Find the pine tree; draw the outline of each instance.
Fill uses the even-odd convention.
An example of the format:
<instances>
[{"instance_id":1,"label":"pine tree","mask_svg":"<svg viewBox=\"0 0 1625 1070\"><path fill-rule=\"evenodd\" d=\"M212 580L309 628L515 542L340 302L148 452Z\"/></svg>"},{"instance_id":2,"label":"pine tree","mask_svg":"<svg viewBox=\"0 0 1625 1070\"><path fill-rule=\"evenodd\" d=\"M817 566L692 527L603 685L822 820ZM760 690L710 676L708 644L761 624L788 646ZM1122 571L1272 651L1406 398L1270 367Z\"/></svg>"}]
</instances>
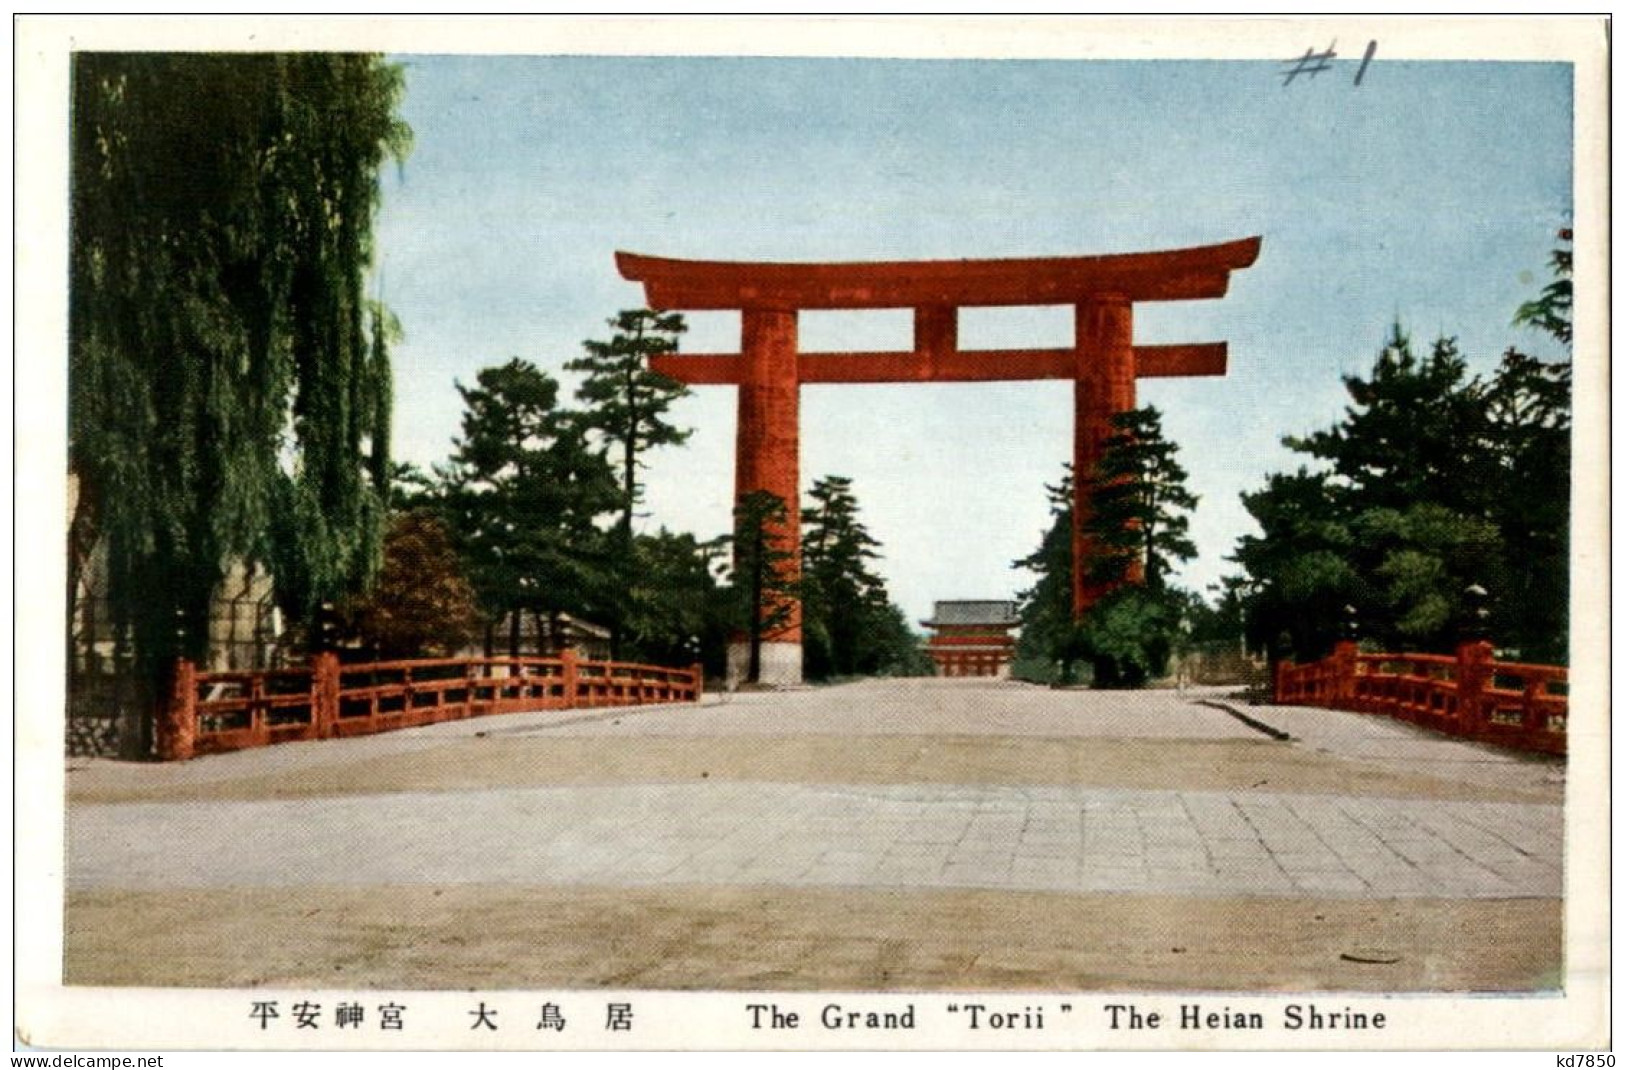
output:
<instances>
[{"instance_id":1,"label":"pine tree","mask_svg":"<svg viewBox=\"0 0 1625 1070\"><path fill-rule=\"evenodd\" d=\"M1282 634L1288 635L1293 656L1310 661L1330 650L1340 633L1344 607L1357 599L1361 581L1352 559L1356 538L1335 489L1325 474L1300 468L1295 474L1272 474L1262 490L1242 494L1242 503L1261 529L1261 534L1242 536L1233 558L1251 578L1246 603L1247 638L1252 648L1276 651Z\"/></svg>"},{"instance_id":2,"label":"pine tree","mask_svg":"<svg viewBox=\"0 0 1625 1070\"><path fill-rule=\"evenodd\" d=\"M1366 377L1344 376L1351 403L1336 426L1302 437L1288 437L1285 444L1322 462L1321 471L1301 470L1295 477L1273 476L1265 490L1242 497L1264 531L1264 539L1244 538L1236 555L1260 584L1253 616L1259 626L1287 633L1299 660L1322 656L1339 635L1349 607L1355 610L1362 635L1389 650L1447 650L1453 645L1464 590L1475 583L1493 585L1504 557L1497 529L1486 521L1497 492L1496 454L1486 446L1491 432L1485 383L1471 375L1452 338L1439 338L1424 356L1415 355L1409 336L1395 324Z\"/></svg>"},{"instance_id":3,"label":"pine tree","mask_svg":"<svg viewBox=\"0 0 1625 1070\"><path fill-rule=\"evenodd\" d=\"M1355 499L1364 507L1404 508L1414 502L1429 501L1469 514L1481 512L1493 487L1493 460L1480 447L1487 430L1483 384L1472 375L1453 338L1439 338L1426 355L1417 356L1404 329L1395 323L1367 378L1346 375L1343 380L1351 401L1338 425L1305 437L1286 437L1286 446L1325 462L1342 495Z\"/></svg>"},{"instance_id":4,"label":"pine tree","mask_svg":"<svg viewBox=\"0 0 1625 1070\"><path fill-rule=\"evenodd\" d=\"M1195 556L1196 548L1188 537L1189 515L1198 502L1185 485L1187 473L1177 459L1178 446L1163 437L1159 411L1146 407L1115 414L1093 485L1088 530L1097 553L1080 564L1097 581L1114 585L1107 595L1089 609L1074 633L1075 648L1092 663L1096 687L1137 687L1164 671L1179 630L1187 594L1170 587L1167 577L1176 565Z\"/></svg>"},{"instance_id":5,"label":"pine tree","mask_svg":"<svg viewBox=\"0 0 1625 1070\"><path fill-rule=\"evenodd\" d=\"M1188 515L1197 500L1185 486L1186 472L1176 459L1177 446L1162 437L1160 414L1152 407L1116 414L1091 487L1089 520L1086 527L1093 553L1080 563L1072 560L1071 533L1072 514L1071 473L1057 486L1047 488L1054 518L1037 551L1014 565L1037 573L1037 583L1018 597L1018 610L1024 626L1017 654L1023 659L1059 663L1061 680L1071 682L1075 661L1091 662L1097 687L1138 686L1164 669L1188 601L1187 594L1170 586L1167 577L1176 564L1196 554L1188 535ZM1077 621L1072 617L1072 569L1083 568L1094 583L1112 588Z\"/></svg>"},{"instance_id":6,"label":"pine tree","mask_svg":"<svg viewBox=\"0 0 1625 1070\"><path fill-rule=\"evenodd\" d=\"M1099 553L1085 565L1095 582L1111 585L1120 583L1137 571L1150 592L1161 592L1175 563L1193 558L1197 550L1188 537L1189 513L1198 502L1185 486L1187 473L1177 460L1178 446L1162 437L1159 411L1149 407L1115 414L1095 478L1091 482L1091 511L1086 529Z\"/></svg>"},{"instance_id":7,"label":"pine tree","mask_svg":"<svg viewBox=\"0 0 1625 1070\"><path fill-rule=\"evenodd\" d=\"M804 657L806 675L817 678L852 674L857 671L869 620L878 605L885 605L882 581L870 571L869 563L878 558L878 544L858 519L858 510L849 477L827 476L815 481L809 493L810 503L803 508L802 569Z\"/></svg>"},{"instance_id":8,"label":"pine tree","mask_svg":"<svg viewBox=\"0 0 1625 1070\"><path fill-rule=\"evenodd\" d=\"M871 615L868 631L868 645L872 666L865 671L878 675L894 677L934 676L936 666L927 651L921 637L909 626L908 617L900 606L888 600Z\"/></svg>"},{"instance_id":9,"label":"pine tree","mask_svg":"<svg viewBox=\"0 0 1625 1070\"><path fill-rule=\"evenodd\" d=\"M784 501L767 490L751 491L736 504L734 514L732 588L734 608L732 616L748 639L749 651L745 683L760 683L762 642L789 626L795 614L793 599L798 595L798 582L793 570L795 554L783 532L789 513Z\"/></svg>"},{"instance_id":10,"label":"pine tree","mask_svg":"<svg viewBox=\"0 0 1625 1070\"><path fill-rule=\"evenodd\" d=\"M1520 306L1514 317L1513 324L1531 326L1552 336L1566 347L1572 344L1572 276L1573 266L1572 249L1567 246L1572 242L1573 232L1565 227L1557 235L1563 245L1553 251L1549 262L1554 278L1543 290L1541 296Z\"/></svg>"},{"instance_id":11,"label":"pine tree","mask_svg":"<svg viewBox=\"0 0 1625 1070\"><path fill-rule=\"evenodd\" d=\"M1570 495L1572 472L1572 368L1570 359L1544 361L1509 346L1487 393L1490 447L1500 465L1489 510L1505 541L1507 566L1492 586L1503 593L1494 627L1498 637L1525 659L1568 662ZM1547 334L1567 349L1572 345L1572 253L1562 246L1552 253L1553 281L1544 288L1541 297L1522 306L1513 320ZM1558 236L1567 245L1573 234L1565 228Z\"/></svg>"},{"instance_id":12,"label":"pine tree","mask_svg":"<svg viewBox=\"0 0 1625 1070\"><path fill-rule=\"evenodd\" d=\"M1035 585L1017 594L1017 613L1022 623L1016 654L1018 661L1029 663L1058 664L1059 682L1070 684L1075 680L1074 665L1079 655L1073 617L1072 546L1073 475L1069 464L1061 481L1045 488L1050 508L1051 522L1033 553L1012 563L1012 567L1029 571L1036 576ZM1039 674L1041 679L1049 679L1047 671Z\"/></svg>"},{"instance_id":13,"label":"pine tree","mask_svg":"<svg viewBox=\"0 0 1625 1070\"><path fill-rule=\"evenodd\" d=\"M483 605L492 617L509 621L508 653L518 656L522 612L550 618L550 631L561 613L591 615L603 605L611 579L603 534L595 523L619 505L612 471L602 455L589 447L580 415L558 408L558 382L528 362L516 358L501 366L480 370L475 387L457 386L466 406L460 438L445 477L447 510Z\"/></svg>"},{"instance_id":14,"label":"pine tree","mask_svg":"<svg viewBox=\"0 0 1625 1070\"><path fill-rule=\"evenodd\" d=\"M587 406L586 419L605 445L619 455L617 464L621 496L615 569L620 580L615 589L625 592L634 580L630 570L636 565L632 523L643 493L638 474L645 451L664 445L680 445L691 433L670 424L665 417L674 401L688 394L686 386L649 368L649 357L677 351L678 336L687 329L680 314L645 310L623 311L607 323L615 331L610 341L584 341L586 355L566 364L566 369L586 373L576 396ZM610 608L612 657L619 657L624 617L628 607L619 598Z\"/></svg>"},{"instance_id":15,"label":"pine tree","mask_svg":"<svg viewBox=\"0 0 1625 1070\"><path fill-rule=\"evenodd\" d=\"M869 565L880 557L880 547L859 518L859 509L850 478L831 475L815 481L809 492L810 502L803 508L802 579L805 673L812 678L857 675L908 675L930 670L900 610L891 603L882 578Z\"/></svg>"},{"instance_id":16,"label":"pine tree","mask_svg":"<svg viewBox=\"0 0 1625 1070\"><path fill-rule=\"evenodd\" d=\"M639 534L634 542L635 565L632 584L626 593L625 642L631 659L658 664L682 666L696 660L704 662L712 674L721 675L730 620L729 613L713 571L713 562L724 552L726 540L699 541L693 535L672 533L663 528L653 534Z\"/></svg>"},{"instance_id":17,"label":"pine tree","mask_svg":"<svg viewBox=\"0 0 1625 1070\"><path fill-rule=\"evenodd\" d=\"M1334 427L1285 443L1323 463L1322 470L1272 476L1264 489L1242 496L1263 532L1240 540L1235 557L1251 577L1246 608L1251 639L1266 642L1285 632L1300 661L1323 655L1337 635L1347 606L1356 609L1362 635L1385 649L1447 651L1458 638L1468 586L1482 586L1491 592L1491 632L1521 658L1562 661L1567 652L1570 367L1566 361L1544 362L1511 347L1489 381L1471 375L1453 340L1442 337L1425 356L1416 356L1404 331L1395 325L1367 377L1344 377L1351 403ZM1513 318L1568 343L1571 292L1567 249L1552 255L1558 278Z\"/></svg>"}]
</instances>

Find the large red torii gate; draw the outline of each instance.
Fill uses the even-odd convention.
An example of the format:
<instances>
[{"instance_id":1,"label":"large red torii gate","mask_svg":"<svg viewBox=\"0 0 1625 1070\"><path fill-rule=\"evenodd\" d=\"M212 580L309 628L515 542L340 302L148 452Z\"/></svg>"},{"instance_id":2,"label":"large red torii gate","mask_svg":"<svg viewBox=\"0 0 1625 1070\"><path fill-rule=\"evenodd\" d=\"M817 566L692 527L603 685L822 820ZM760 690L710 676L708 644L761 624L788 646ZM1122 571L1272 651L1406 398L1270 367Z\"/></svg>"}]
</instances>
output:
<instances>
[{"instance_id":1,"label":"large red torii gate","mask_svg":"<svg viewBox=\"0 0 1625 1070\"><path fill-rule=\"evenodd\" d=\"M1090 552L1084 529L1090 505L1087 489L1116 414L1135 407L1135 378L1224 375L1227 359L1226 342L1136 347L1132 338L1133 305L1137 302L1220 298L1227 292L1230 272L1251 266L1260 251L1261 237L1177 250L1082 257L839 263L769 263L679 260L618 252L615 259L623 278L643 283L648 307L671 311L738 310L741 314L741 352L730 354L669 354L652 358L655 370L692 385L738 385L735 500L762 489L783 500L788 514L780 535L788 548L799 548L799 388L802 383L952 382L1071 378L1075 385L1073 552L1076 563ZM1075 307L1075 345L1064 349L960 350L956 315L961 307L1063 305ZM800 353L796 339L799 310L914 309L914 345L911 351ZM793 606L787 622L763 644L763 682L799 682L801 675L799 606ZM1074 567L1073 612L1080 615L1103 594Z\"/></svg>"}]
</instances>

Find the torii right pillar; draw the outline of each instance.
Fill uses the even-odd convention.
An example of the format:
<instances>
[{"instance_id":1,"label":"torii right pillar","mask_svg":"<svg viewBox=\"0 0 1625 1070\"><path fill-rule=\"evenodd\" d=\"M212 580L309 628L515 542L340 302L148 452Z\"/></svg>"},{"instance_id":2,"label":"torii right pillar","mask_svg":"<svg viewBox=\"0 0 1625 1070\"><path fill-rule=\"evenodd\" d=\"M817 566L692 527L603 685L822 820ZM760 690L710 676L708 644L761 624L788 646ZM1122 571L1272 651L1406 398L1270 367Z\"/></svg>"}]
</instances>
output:
<instances>
[{"instance_id":1,"label":"torii right pillar","mask_svg":"<svg viewBox=\"0 0 1625 1070\"><path fill-rule=\"evenodd\" d=\"M1092 559L1094 549L1087 531L1092 512L1091 484L1112 432L1113 416L1134 409L1136 398L1132 303L1112 294L1076 305L1074 402L1075 408L1073 455L1074 489L1071 538L1073 618L1078 619L1107 592L1087 575L1084 563ZM1129 581L1139 582L1143 570L1136 564L1130 570Z\"/></svg>"}]
</instances>

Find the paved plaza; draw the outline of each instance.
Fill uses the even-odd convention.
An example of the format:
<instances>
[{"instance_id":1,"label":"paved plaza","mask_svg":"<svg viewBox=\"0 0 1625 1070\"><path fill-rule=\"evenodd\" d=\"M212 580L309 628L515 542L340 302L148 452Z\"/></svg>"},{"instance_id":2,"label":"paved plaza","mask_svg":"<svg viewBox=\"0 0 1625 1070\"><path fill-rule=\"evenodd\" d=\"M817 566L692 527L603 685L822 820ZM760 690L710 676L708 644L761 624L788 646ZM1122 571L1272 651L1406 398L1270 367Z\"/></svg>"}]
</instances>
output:
<instances>
[{"instance_id":1,"label":"paved plaza","mask_svg":"<svg viewBox=\"0 0 1625 1070\"><path fill-rule=\"evenodd\" d=\"M273 887L308 884L798 884L1170 893L1183 895L1528 897L1561 895L1561 814L1555 805L1443 802L1419 808L1412 801L1259 794L1240 799L1216 793L923 786L862 787L721 783L501 790L448 797L435 793L196 805L177 803L90 806L74 816L70 888Z\"/></svg>"},{"instance_id":2,"label":"paved plaza","mask_svg":"<svg viewBox=\"0 0 1625 1070\"><path fill-rule=\"evenodd\" d=\"M69 772L69 968L117 949L117 935L96 931L122 902L150 904L171 896L202 906L322 894L329 903L376 888L398 897L561 895L576 889L600 898L678 895L683 904L755 889L765 897L828 896L917 898L921 918L957 894L998 909L999 897L1039 894L1063 903L1186 903L1194 912L1331 910L1495 911L1515 901L1552 903L1535 959L1556 966L1555 919L1563 891L1563 764L1447 740L1393 722L1332 711L1263 707L1243 711L1293 738L1276 741L1229 712L1216 694L1066 692L978 681L893 681L789 692L713 696L702 706L556 712L481 719L363 739L289 745L162 766L91 762Z\"/></svg>"}]
</instances>

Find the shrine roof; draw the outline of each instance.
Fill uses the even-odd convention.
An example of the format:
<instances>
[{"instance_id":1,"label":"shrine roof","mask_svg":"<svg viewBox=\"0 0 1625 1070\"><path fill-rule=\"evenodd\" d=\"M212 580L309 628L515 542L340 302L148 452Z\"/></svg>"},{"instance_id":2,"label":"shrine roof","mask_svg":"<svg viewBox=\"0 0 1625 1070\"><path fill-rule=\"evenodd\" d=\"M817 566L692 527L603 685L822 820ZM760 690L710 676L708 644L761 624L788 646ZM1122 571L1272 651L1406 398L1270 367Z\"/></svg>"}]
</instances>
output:
<instances>
[{"instance_id":1,"label":"shrine roof","mask_svg":"<svg viewBox=\"0 0 1625 1070\"><path fill-rule=\"evenodd\" d=\"M746 308L811 309L1068 304L1103 296L1134 301L1216 298L1225 295L1230 271L1251 266L1260 251L1260 236L1220 244L1160 251L1076 257L808 263L682 260L617 251L616 262L623 277L644 284L649 307L667 310L710 310Z\"/></svg>"},{"instance_id":2,"label":"shrine roof","mask_svg":"<svg viewBox=\"0 0 1625 1070\"><path fill-rule=\"evenodd\" d=\"M1004 600L963 600L959 601L938 601L934 603L934 611L932 620L920 622L927 627L934 627L976 625L989 625L1005 627L1019 624L1015 602Z\"/></svg>"}]
</instances>

